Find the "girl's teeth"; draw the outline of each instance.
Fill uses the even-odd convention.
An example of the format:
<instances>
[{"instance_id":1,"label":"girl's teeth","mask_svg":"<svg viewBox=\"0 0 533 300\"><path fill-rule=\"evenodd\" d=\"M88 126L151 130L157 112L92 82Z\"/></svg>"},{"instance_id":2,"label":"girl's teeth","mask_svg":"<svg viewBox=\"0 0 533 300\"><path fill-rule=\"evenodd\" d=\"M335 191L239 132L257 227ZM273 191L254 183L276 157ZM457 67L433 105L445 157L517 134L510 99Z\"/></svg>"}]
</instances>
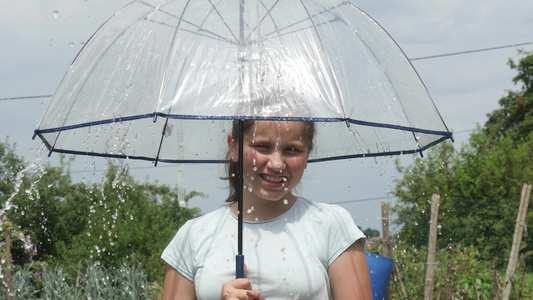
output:
<instances>
[{"instance_id":1,"label":"girl's teeth","mask_svg":"<svg viewBox=\"0 0 533 300\"><path fill-rule=\"evenodd\" d=\"M286 180L284 177L278 177L264 176L264 178L268 181L275 183L279 183Z\"/></svg>"}]
</instances>

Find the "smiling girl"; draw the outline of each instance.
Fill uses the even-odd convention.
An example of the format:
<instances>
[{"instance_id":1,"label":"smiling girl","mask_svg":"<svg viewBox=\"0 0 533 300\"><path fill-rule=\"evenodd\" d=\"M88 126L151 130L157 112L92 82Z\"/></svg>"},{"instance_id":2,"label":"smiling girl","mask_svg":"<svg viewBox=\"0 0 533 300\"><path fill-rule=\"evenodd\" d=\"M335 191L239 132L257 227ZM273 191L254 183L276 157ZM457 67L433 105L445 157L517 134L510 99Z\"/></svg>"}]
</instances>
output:
<instances>
[{"instance_id":1,"label":"smiling girl","mask_svg":"<svg viewBox=\"0 0 533 300\"><path fill-rule=\"evenodd\" d=\"M243 211L247 278L235 280L235 247L238 210L236 201L238 149L236 125L227 138L229 153L228 178L230 185L229 205L186 223L179 231L161 256L168 264L164 286L163 299L328 299L372 299L369 274L361 240L364 236L354 223L348 212L341 207L311 201L295 195L294 189L299 183L307 166L308 157L314 146L315 125L311 122L252 121L244 121L243 159L244 175Z\"/></svg>"}]
</instances>

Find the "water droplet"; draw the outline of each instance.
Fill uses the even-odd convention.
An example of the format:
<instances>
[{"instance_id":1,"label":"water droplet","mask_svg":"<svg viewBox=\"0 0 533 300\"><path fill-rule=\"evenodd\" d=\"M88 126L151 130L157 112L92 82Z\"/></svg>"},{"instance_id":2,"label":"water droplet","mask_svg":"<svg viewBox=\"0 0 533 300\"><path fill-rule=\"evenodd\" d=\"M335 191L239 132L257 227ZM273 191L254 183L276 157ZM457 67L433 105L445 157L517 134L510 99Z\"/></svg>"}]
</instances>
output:
<instances>
[{"instance_id":1,"label":"water droplet","mask_svg":"<svg viewBox=\"0 0 533 300\"><path fill-rule=\"evenodd\" d=\"M53 13L54 18L56 18L57 20L59 13L57 10L54 10Z\"/></svg>"},{"instance_id":2,"label":"water droplet","mask_svg":"<svg viewBox=\"0 0 533 300\"><path fill-rule=\"evenodd\" d=\"M286 199L284 199L283 202L286 206L288 204L288 200Z\"/></svg>"}]
</instances>

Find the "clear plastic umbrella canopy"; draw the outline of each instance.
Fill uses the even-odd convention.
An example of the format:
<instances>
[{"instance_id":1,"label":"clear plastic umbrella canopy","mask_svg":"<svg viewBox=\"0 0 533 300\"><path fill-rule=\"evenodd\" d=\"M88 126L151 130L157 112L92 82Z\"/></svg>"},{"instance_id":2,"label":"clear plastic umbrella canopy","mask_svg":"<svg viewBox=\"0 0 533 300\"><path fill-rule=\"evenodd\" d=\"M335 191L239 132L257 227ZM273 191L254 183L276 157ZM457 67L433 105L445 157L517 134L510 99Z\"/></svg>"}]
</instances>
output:
<instances>
[{"instance_id":1,"label":"clear plastic umbrella canopy","mask_svg":"<svg viewBox=\"0 0 533 300\"><path fill-rule=\"evenodd\" d=\"M76 58L57 90L35 134L54 152L149 160L156 162L195 163L223 162L227 149L226 139L234 119L303 120L317 121L316 147L310 157L312 161L421 152L431 146L451 137L427 90L407 58L389 35L371 18L348 1L322 0L175 0L134 1L117 13L94 34Z\"/></svg>"}]
</instances>

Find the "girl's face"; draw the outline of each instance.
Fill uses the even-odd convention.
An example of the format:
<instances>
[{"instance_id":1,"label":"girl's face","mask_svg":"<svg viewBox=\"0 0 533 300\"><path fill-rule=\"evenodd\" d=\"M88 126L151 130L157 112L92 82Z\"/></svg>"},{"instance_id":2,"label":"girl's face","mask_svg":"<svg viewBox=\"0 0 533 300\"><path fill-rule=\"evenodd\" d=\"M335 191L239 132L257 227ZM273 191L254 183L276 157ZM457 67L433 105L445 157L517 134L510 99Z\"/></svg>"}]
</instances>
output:
<instances>
[{"instance_id":1,"label":"girl's face","mask_svg":"<svg viewBox=\"0 0 533 300\"><path fill-rule=\"evenodd\" d=\"M272 121L256 121L244 135L244 158L243 162L244 168L245 199L278 201L292 196L291 190L300 182L307 164L309 152L309 146L305 129L306 123L302 122ZM228 140L231 158L234 162L238 161L238 143L231 140L231 135Z\"/></svg>"}]
</instances>

